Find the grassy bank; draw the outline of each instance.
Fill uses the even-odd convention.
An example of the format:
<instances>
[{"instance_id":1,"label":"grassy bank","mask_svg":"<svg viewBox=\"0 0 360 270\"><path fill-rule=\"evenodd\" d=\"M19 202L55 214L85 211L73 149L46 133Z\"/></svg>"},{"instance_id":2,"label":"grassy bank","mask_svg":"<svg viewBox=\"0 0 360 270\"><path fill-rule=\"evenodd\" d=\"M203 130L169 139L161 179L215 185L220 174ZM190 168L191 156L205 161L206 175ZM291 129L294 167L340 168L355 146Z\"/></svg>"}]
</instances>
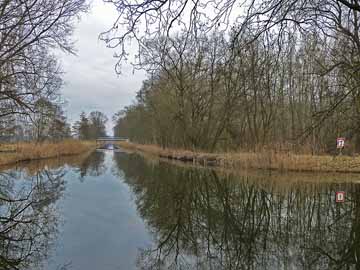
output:
<instances>
[{"instance_id":1,"label":"grassy bank","mask_svg":"<svg viewBox=\"0 0 360 270\"><path fill-rule=\"evenodd\" d=\"M45 159L48 158L53 158L63 156L74 155L79 154L95 149L96 145L95 142L87 141L70 140L67 140L56 143L52 143L48 142L42 143L28 143L4 144L0 145L0 166L4 165L13 164L24 161Z\"/></svg>"},{"instance_id":2,"label":"grassy bank","mask_svg":"<svg viewBox=\"0 0 360 270\"><path fill-rule=\"evenodd\" d=\"M360 173L360 157L338 156L323 155L319 156L310 155L285 153L278 153L274 151L252 152L240 152L214 153L196 152L179 149L164 149L155 145L144 145L125 142L120 142L119 145L124 148L143 152L158 156L158 157L187 162L191 162L195 164L217 166L228 168L263 169L271 170L290 171L315 172L331 172L354 173Z\"/></svg>"}]
</instances>

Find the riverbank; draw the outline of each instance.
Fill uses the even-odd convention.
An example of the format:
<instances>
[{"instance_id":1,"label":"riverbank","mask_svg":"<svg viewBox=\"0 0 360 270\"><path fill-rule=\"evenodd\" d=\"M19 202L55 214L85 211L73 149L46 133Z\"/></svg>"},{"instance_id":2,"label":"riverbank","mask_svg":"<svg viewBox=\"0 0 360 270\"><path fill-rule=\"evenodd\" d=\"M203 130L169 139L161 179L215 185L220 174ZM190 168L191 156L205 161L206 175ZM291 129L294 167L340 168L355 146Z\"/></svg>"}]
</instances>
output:
<instances>
[{"instance_id":1,"label":"riverbank","mask_svg":"<svg viewBox=\"0 0 360 270\"><path fill-rule=\"evenodd\" d=\"M239 152L217 153L195 152L187 150L177 149L164 149L155 145L145 145L126 142L118 142L120 146L126 149L139 151L157 156L161 158L166 158L172 160L177 160L185 162L190 162L194 164L210 166L217 166L227 168L260 169L284 171L317 172L330 172L353 173L360 173L360 156L353 157L347 156L340 156L320 155L322 156L286 153L278 153L274 151L265 151L256 153L252 152Z\"/></svg>"},{"instance_id":2,"label":"riverbank","mask_svg":"<svg viewBox=\"0 0 360 270\"><path fill-rule=\"evenodd\" d=\"M20 162L34 160L38 160L57 157L75 155L83 153L89 151L94 150L96 146L95 142L90 141L68 140L55 143L46 142L42 143L32 143L34 142L27 143L5 144L0 145L0 166L19 163Z\"/></svg>"}]
</instances>

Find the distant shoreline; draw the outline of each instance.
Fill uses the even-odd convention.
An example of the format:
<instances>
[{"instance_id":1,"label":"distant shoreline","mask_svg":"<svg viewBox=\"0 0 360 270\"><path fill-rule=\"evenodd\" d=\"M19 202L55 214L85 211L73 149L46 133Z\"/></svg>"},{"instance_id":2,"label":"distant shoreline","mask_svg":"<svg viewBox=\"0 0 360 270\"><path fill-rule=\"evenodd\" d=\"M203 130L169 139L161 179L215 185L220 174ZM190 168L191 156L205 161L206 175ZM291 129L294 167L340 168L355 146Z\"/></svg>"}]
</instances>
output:
<instances>
[{"instance_id":1,"label":"distant shoreline","mask_svg":"<svg viewBox=\"0 0 360 270\"><path fill-rule=\"evenodd\" d=\"M179 161L192 163L198 165L212 166L236 169L256 169L299 172L344 173L360 173L360 157L341 156L321 155L311 155L287 153L279 153L275 151L249 152L236 152L212 153L193 151L181 149L172 149L168 148L164 149L156 145L148 145L125 142L119 142L118 145L126 149L135 150L171 160L175 160Z\"/></svg>"},{"instance_id":2,"label":"distant shoreline","mask_svg":"<svg viewBox=\"0 0 360 270\"><path fill-rule=\"evenodd\" d=\"M7 165L15 164L26 161L37 160L67 156L80 154L88 151L95 150L96 146L95 142L90 141L70 140L66 140L58 142L50 142L38 143L32 142L26 143L4 144L0 144L0 166Z\"/></svg>"}]
</instances>

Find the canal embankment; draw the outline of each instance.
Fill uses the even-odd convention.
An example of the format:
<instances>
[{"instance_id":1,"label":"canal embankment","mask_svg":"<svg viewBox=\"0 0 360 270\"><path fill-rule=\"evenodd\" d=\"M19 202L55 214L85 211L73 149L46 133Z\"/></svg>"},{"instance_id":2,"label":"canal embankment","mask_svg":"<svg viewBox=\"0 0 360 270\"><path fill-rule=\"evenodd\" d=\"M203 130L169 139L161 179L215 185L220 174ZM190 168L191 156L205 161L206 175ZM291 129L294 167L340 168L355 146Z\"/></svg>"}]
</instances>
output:
<instances>
[{"instance_id":1,"label":"canal embankment","mask_svg":"<svg viewBox=\"0 0 360 270\"><path fill-rule=\"evenodd\" d=\"M258 169L285 171L314 172L329 172L352 173L360 173L360 156L319 155L284 153L269 150L257 152L238 152L210 153L197 151L193 151L181 149L174 149L162 148L156 145L146 145L127 142L119 142L118 145L125 149L134 150L153 155L158 157L185 162L190 162L199 165L223 167L225 168Z\"/></svg>"},{"instance_id":2,"label":"canal embankment","mask_svg":"<svg viewBox=\"0 0 360 270\"><path fill-rule=\"evenodd\" d=\"M75 155L84 153L88 151L93 151L96 147L96 143L93 141L67 140L57 142L45 142L39 143L31 142L27 142L8 144L0 144L0 166L4 165L15 164L21 162L33 160L38 160L52 158L58 158L56 157Z\"/></svg>"}]
</instances>

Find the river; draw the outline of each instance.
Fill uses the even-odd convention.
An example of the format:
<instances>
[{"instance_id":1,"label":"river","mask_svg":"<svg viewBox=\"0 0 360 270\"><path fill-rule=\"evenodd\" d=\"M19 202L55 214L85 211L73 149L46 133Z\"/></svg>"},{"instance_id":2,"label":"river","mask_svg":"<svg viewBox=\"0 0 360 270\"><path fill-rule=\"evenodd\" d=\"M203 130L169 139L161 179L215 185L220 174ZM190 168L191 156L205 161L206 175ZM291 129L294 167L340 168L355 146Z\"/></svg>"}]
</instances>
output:
<instances>
[{"instance_id":1,"label":"river","mask_svg":"<svg viewBox=\"0 0 360 270\"><path fill-rule=\"evenodd\" d=\"M4 169L0 173L0 269L96 270L143 269L360 269L360 186L357 182L357 176L341 175L283 174L271 172L235 172L202 168L155 159L145 158L137 153L127 153L120 150L98 150L90 155L51 160L32 162L16 167ZM345 191L345 203L335 203L335 191Z\"/></svg>"}]
</instances>

